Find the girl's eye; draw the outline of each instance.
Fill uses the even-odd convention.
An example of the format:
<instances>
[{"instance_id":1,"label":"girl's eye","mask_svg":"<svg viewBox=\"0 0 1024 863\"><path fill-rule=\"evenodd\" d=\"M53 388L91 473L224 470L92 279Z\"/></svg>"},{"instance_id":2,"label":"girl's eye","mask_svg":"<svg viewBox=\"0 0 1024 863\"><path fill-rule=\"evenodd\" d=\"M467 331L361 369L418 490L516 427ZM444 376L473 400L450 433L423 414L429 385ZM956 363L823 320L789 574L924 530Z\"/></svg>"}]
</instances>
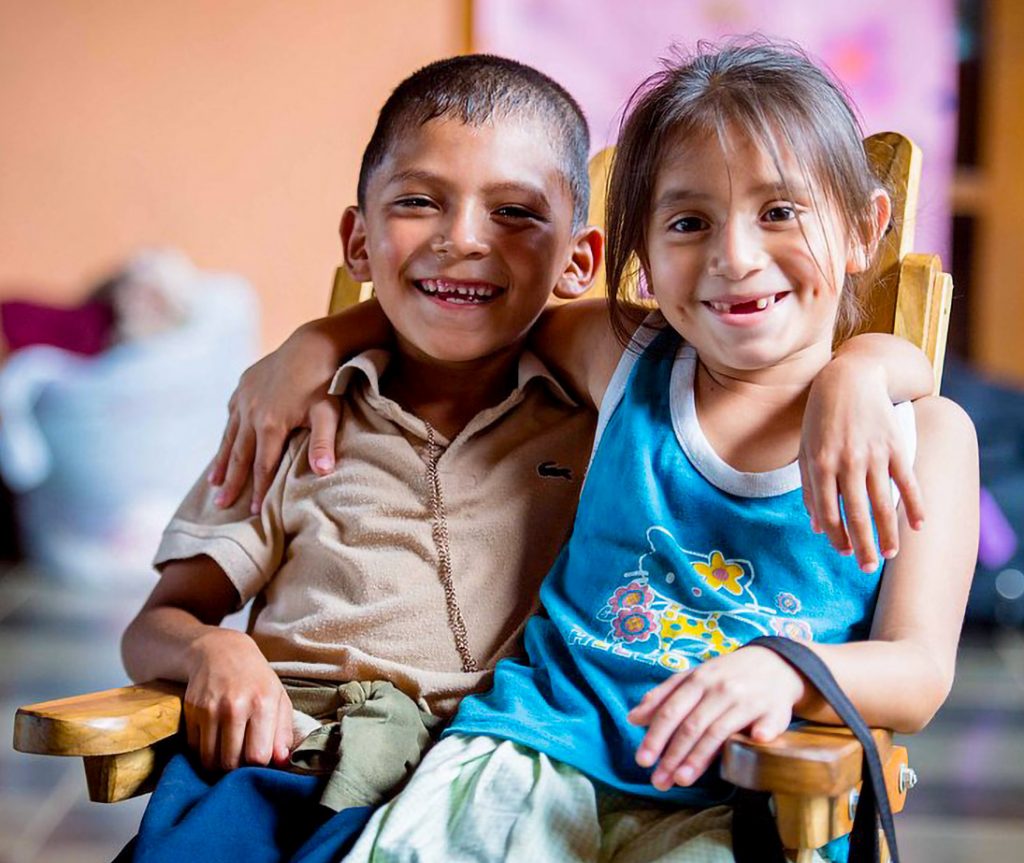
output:
<instances>
[{"instance_id":1,"label":"girl's eye","mask_svg":"<svg viewBox=\"0 0 1024 863\"><path fill-rule=\"evenodd\" d=\"M670 226L671 230L681 233L693 233L705 230L709 227L709 223L703 218L696 216L688 216L675 220Z\"/></svg>"},{"instance_id":2,"label":"girl's eye","mask_svg":"<svg viewBox=\"0 0 1024 863\"><path fill-rule=\"evenodd\" d=\"M796 218L796 211L794 207L786 205L772 207L765 212L764 218L770 222L779 222L790 221Z\"/></svg>"}]
</instances>

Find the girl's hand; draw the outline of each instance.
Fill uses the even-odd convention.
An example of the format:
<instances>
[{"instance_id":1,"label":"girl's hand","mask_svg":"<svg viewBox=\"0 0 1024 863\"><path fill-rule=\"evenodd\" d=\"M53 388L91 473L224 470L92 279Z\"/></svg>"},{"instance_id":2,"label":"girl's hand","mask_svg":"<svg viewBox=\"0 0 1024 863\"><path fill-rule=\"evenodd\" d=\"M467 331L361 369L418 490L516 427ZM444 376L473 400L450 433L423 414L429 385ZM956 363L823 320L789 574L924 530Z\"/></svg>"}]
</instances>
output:
<instances>
[{"instance_id":1,"label":"girl's hand","mask_svg":"<svg viewBox=\"0 0 1024 863\"><path fill-rule=\"evenodd\" d=\"M894 408L887 390L885 372L878 363L850 355L835 359L819 374L812 385L804 415L799 458L805 504L815 532L825 532L833 546L842 554L854 553L862 570L873 571L879 563L872 531L873 515L883 558L895 557L899 549L898 521L889 481L891 476L900 493L910 525L918 530L924 518L920 489L902 443Z\"/></svg>"},{"instance_id":2,"label":"girl's hand","mask_svg":"<svg viewBox=\"0 0 1024 863\"><path fill-rule=\"evenodd\" d=\"M276 350L246 370L230 400L228 422L209 474L209 483L222 487L216 501L221 507L228 507L236 500L248 481L250 469L253 475L251 512L258 513L281 459L287 438L293 429L311 427L309 458L311 468L320 475L331 473L335 464L335 439L340 417L338 400L327 395L327 387L338 365L338 358L334 345L314 326L306 325L295 332Z\"/></svg>"},{"instance_id":3,"label":"girl's hand","mask_svg":"<svg viewBox=\"0 0 1024 863\"><path fill-rule=\"evenodd\" d=\"M650 727L636 754L636 762L644 768L657 764L651 783L660 790L667 790L675 784L690 785L707 770L711 762L731 735L748 729L751 736L760 741L772 740L790 725L794 705L804 696L805 684L803 677L772 651L754 646L715 658L691 669L677 673L647 693L639 705L628 714L629 722Z\"/></svg>"},{"instance_id":4,"label":"girl's hand","mask_svg":"<svg viewBox=\"0 0 1024 863\"><path fill-rule=\"evenodd\" d=\"M194 641L189 651L190 672L184 701L185 721L189 746L199 753L203 766L209 770L231 770L243 764L262 765L287 762L292 742L292 704L281 682L249 636L233 630L216 629Z\"/></svg>"}]
</instances>

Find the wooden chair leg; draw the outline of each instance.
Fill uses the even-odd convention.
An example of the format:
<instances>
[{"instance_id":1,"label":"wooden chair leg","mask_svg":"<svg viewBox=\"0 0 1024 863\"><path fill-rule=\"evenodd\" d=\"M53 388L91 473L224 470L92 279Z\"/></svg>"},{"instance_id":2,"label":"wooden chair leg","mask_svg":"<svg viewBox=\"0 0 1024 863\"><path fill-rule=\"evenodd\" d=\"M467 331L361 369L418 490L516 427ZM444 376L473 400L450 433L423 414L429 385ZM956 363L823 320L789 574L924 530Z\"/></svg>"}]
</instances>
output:
<instances>
[{"instance_id":1,"label":"wooden chair leg","mask_svg":"<svg viewBox=\"0 0 1024 863\"><path fill-rule=\"evenodd\" d=\"M90 801L96 802L114 803L151 792L155 786L163 768L174 752L180 748L181 738L174 737L134 751L109 755L87 756L83 758Z\"/></svg>"}]
</instances>

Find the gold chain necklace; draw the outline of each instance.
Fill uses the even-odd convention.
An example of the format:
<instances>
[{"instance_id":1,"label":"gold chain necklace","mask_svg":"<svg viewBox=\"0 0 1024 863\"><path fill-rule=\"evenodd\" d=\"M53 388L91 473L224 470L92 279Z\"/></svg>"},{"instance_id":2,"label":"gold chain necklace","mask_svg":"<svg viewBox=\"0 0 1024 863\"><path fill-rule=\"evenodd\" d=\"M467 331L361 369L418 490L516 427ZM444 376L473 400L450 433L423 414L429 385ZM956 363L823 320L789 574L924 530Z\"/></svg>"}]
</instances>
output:
<instances>
[{"instance_id":1,"label":"gold chain necklace","mask_svg":"<svg viewBox=\"0 0 1024 863\"><path fill-rule=\"evenodd\" d=\"M437 465L442 452L436 441L435 431L431 425L425 422L428 449L427 477L429 485L429 499L432 521L432 536L438 553L439 575L444 591L449 627L462 662L463 671L467 673L479 672L479 668L469 648L467 632L463 616L457 600L452 573L449 536L442 492Z\"/></svg>"}]
</instances>

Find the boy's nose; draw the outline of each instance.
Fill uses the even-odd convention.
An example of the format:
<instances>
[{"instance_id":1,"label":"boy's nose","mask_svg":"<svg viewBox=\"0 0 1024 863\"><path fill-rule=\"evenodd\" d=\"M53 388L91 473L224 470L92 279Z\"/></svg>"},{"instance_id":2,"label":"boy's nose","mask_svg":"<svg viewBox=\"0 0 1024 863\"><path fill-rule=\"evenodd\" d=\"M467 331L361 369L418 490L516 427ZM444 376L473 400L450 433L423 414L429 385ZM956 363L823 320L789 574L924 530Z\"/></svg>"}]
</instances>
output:
<instances>
[{"instance_id":1,"label":"boy's nose","mask_svg":"<svg viewBox=\"0 0 1024 863\"><path fill-rule=\"evenodd\" d=\"M758 228L743 223L741 219L729 219L725 223L713 245L709 262L709 274L738 282L765 267L766 255Z\"/></svg>"},{"instance_id":2,"label":"boy's nose","mask_svg":"<svg viewBox=\"0 0 1024 863\"><path fill-rule=\"evenodd\" d=\"M487 214L476 213L468 208L467 209L453 213L444 235L434 241L433 248L438 254L451 255L463 258L474 258L483 257L491 251L487 233Z\"/></svg>"}]
</instances>

